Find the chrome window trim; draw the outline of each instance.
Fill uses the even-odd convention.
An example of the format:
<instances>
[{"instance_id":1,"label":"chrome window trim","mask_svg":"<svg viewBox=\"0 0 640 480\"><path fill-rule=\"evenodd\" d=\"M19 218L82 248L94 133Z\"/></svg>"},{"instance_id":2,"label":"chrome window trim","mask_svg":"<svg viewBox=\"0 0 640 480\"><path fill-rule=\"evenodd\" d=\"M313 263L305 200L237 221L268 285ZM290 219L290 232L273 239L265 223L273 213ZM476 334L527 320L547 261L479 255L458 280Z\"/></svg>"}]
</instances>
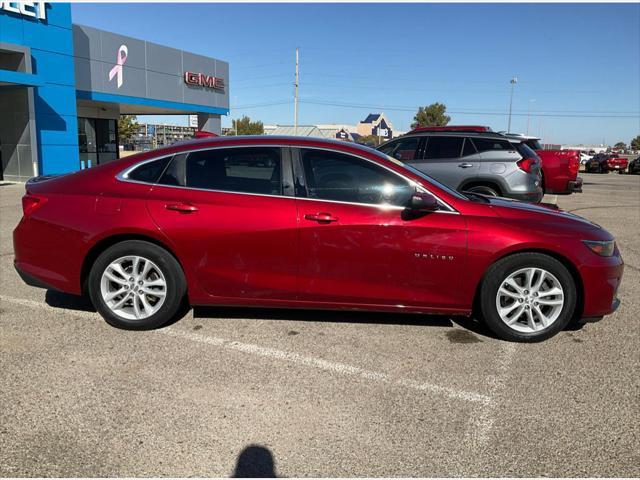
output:
<instances>
[{"instance_id":1,"label":"chrome window trim","mask_svg":"<svg viewBox=\"0 0 640 480\"><path fill-rule=\"evenodd\" d=\"M406 207L381 204L372 204L353 202L348 202L332 200L312 199L305 197L267 194L198 188L177 185L166 185L129 179L128 176L133 170L145 164L171 156L172 157L182 154L189 154L195 152L220 149L241 148L303 148L328 151L341 153L346 155L350 155L374 164L394 174L415 187L423 190L423 193L428 193L434 196L447 210L437 210L431 213L455 214L459 215L460 213L420 183L408 178L388 167L360 155L329 148L310 146L293 145L283 144L253 144L251 145L236 145L212 147L205 147L196 149L181 151L166 155L161 155L138 162L126 168L114 177L119 181L137 184L148 185L153 187L158 186L166 188L171 188L229 194L301 200L342 204L371 207L375 208L404 210Z\"/></svg>"}]
</instances>

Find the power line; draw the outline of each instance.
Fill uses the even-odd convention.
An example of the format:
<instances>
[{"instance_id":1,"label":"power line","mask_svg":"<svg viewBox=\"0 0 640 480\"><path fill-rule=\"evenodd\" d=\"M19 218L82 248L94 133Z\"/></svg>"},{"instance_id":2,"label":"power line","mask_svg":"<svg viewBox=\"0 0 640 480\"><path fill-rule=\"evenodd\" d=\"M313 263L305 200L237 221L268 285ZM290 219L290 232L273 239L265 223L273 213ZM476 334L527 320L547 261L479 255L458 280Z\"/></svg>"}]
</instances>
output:
<instances>
[{"instance_id":1,"label":"power line","mask_svg":"<svg viewBox=\"0 0 640 480\"><path fill-rule=\"evenodd\" d=\"M230 109L235 110L243 109L256 108L266 107L280 105L286 105L294 102L290 99L281 100L270 102L259 103L234 106L230 106Z\"/></svg>"},{"instance_id":2,"label":"power line","mask_svg":"<svg viewBox=\"0 0 640 480\"><path fill-rule=\"evenodd\" d=\"M348 108L400 111L416 112L417 107L413 106L389 106L343 103L320 100L309 100L301 99L300 103ZM617 114L603 114L597 113L585 114L553 113L537 112L530 115L537 117L582 118L626 118L635 119L640 118L640 114L629 114L623 115ZM480 115L507 116L509 111L497 111L493 112L483 111L469 111L447 110L448 113L463 115ZM527 113L512 113L512 115L519 116L526 116Z\"/></svg>"}]
</instances>

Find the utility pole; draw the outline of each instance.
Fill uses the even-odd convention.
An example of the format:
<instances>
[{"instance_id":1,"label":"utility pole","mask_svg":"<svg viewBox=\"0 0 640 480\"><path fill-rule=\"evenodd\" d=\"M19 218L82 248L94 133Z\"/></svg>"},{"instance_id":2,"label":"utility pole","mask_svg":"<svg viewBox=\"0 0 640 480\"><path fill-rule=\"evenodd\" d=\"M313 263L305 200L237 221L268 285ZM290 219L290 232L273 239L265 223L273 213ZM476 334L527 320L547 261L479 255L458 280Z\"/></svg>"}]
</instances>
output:
<instances>
[{"instance_id":1,"label":"utility pole","mask_svg":"<svg viewBox=\"0 0 640 480\"><path fill-rule=\"evenodd\" d=\"M510 133L511 131L511 127L512 107L513 95L514 91L514 87L517 82L517 77L514 76L510 81L511 85L510 103L509 108L509 112L508 125L507 132Z\"/></svg>"},{"instance_id":2,"label":"utility pole","mask_svg":"<svg viewBox=\"0 0 640 480\"><path fill-rule=\"evenodd\" d=\"M528 137L529 134L530 120L531 107L531 104L537 100L534 99L530 99L529 102L528 106L527 123L527 129L526 133Z\"/></svg>"},{"instance_id":3,"label":"utility pole","mask_svg":"<svg viewBox=\"0 0 640 480\"><path fill-rule=\"evenodd\" d=\"M295 80L294 87L295 85L294 104L294 135L297 135L298 125L298 99L299 77L299 48L296 48L296 53L295 76Z\"/></svg>"}]
</instances>

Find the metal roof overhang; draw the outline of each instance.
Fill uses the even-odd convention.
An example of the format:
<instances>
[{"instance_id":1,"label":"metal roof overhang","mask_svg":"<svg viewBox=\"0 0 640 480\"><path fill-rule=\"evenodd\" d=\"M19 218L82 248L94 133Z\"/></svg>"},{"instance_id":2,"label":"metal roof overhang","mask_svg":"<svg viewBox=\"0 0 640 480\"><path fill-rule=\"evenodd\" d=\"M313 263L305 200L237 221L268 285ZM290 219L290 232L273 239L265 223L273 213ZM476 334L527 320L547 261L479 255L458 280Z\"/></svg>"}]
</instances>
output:
<instances>
[{"instance_id":1,"label":"metal roof overhang","mask_svg":"<svg viewBox=\"0 0 640 480\"><path fill-rule=\"evenodd\" d=\"M172 114L187 114L204 113L224 115L229 114L229 109L225 108L160 100L97 92L83 91L78 90L76 93L77 98L83 100L89 100L96 103L113 104L119 104L120 114L143 115Z\"/></svg>"}]
</instances>

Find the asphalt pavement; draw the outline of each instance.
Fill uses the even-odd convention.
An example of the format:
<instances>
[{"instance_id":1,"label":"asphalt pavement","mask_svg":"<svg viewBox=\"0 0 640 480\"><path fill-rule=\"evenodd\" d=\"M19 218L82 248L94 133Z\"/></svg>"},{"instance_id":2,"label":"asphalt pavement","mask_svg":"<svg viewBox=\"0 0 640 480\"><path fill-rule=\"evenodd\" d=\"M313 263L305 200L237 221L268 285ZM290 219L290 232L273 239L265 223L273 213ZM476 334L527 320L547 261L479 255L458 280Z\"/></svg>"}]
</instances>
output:
<instances>
[{"instance_id":1,"label":"asphalt pavement","mask_svg":"<svg viewBox=\"0 0 640 480\"><path fill-rule=\"evenodd\" d=\"M640 476L640 297L640 176L584 174L584 193L557 197L559 206L601 224L616 236L626 264L619 311L600 322L564 332L540 344L513 344L494 339L474 320L416 315L199 308L167 328L145 332L122 331L107 325L83 299L25 286L14 271L11 233L21 215L20 198L25 186L0 184L0 476L129 476L395 476Z\"/></svg>"}]
</instances>

